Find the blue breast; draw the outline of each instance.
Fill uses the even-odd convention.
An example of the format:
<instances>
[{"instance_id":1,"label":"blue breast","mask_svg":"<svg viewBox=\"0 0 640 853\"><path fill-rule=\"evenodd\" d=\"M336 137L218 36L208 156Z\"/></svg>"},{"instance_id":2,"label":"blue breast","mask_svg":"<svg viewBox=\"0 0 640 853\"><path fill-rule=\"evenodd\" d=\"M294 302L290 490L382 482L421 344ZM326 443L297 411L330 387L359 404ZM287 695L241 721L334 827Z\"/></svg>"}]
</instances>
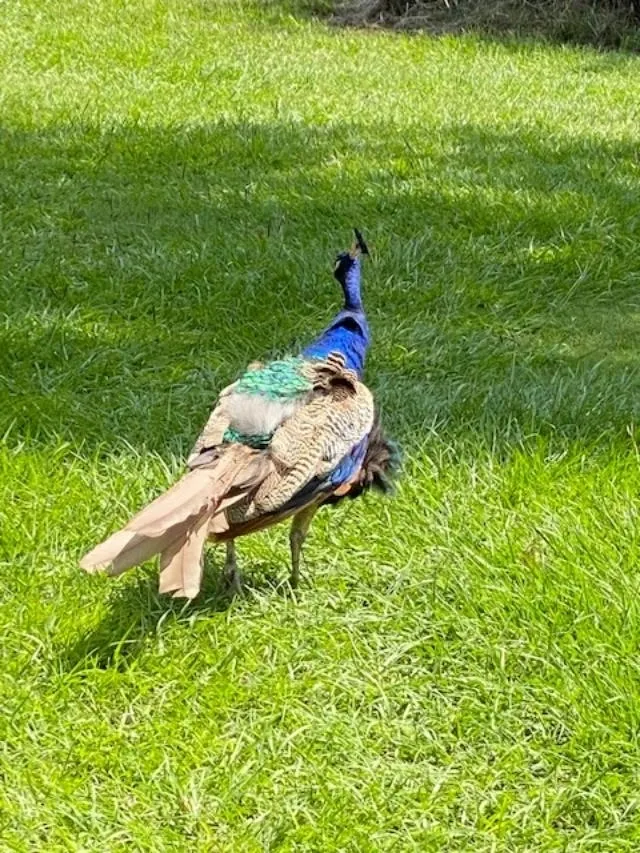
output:
<instances>
[{"instance_id":1,"label":"blue breast","mask_svg":"<svg viewBox=\"0 0 640 853\"><path fill-rule=\"evenodd\" d=\"M365 456L369 437L365 436L359 443L352 448L351 452L344 457L333 470L329 476L331 484L336 487L351 480L351 479L361 466Z\"/></svg>"},{"instance_id":2,"label":"blue breast","mask_svg":"<svg viewBox=\"0 0 640 853\"><path fill-rule=\"evenodd\" d=\"M311 344L302 351L303 356L309 358L325 358L332 352L338 352L344 356L346 367L353 370L361 377L363 372L366 354L370 339L368 325L363 311L352 311L344 310L339 313L329 327Z\"/></svg>"}]
</instances>

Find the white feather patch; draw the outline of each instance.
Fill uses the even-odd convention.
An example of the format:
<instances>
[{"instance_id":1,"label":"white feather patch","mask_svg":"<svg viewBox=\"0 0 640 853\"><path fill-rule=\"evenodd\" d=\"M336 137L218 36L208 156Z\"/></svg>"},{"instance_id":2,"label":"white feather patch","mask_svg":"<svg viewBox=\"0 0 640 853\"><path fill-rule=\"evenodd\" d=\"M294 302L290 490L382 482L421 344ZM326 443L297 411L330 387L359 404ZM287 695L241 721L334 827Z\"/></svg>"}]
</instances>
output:
<instances>
[{"instance_id":1,"label":"white feather patch","mask_svg":"<svg viewBox=\"0 0 640 853\"><path fill-rule=\"evenodd\" d=\"M253 395L238 393L231 393L225 401L225 406L230 422L230 426L243 435L263 435L272 433L305 402L306 396L293 401L289 400L283 401L269 399L261 395Z\"/></svg>"}]
</instances>

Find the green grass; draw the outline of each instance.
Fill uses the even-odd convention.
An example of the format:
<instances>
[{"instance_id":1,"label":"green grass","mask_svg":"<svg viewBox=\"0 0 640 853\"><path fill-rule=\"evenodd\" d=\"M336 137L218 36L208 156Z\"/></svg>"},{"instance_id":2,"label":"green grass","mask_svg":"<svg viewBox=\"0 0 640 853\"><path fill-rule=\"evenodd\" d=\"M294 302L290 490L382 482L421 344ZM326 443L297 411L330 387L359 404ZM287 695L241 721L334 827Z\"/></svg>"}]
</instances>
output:
<instances>
[{"instance_id":1,"label":"green grass","mask_svg":"<svg viewBox=\"0 0 640 853\"><path fill-rule=\"evenodd\" d=\"M0 621L0 849L11 851L637 851L640 846L640 539L638 522L640 383L640 242L638 58L469 38L428 39L338 30L296 15L294 6L151 0L137 2L5 2L0 39ZM215 582L221 555L212 551L204 595L189 607L157 597L153 566L114 581L83 575L77 558L174 479L214 397L252 359L290 351L321 328L339 303L330 263L356 224L374 249L364 287L374 338L367 376L406 455L404 477L394 500L366 499L320 515L308 540L304 584L295 598L277 589L289 561L284 527L243 541L239 551L252 594L230 604Z\"/></svg>"}]
</instances>

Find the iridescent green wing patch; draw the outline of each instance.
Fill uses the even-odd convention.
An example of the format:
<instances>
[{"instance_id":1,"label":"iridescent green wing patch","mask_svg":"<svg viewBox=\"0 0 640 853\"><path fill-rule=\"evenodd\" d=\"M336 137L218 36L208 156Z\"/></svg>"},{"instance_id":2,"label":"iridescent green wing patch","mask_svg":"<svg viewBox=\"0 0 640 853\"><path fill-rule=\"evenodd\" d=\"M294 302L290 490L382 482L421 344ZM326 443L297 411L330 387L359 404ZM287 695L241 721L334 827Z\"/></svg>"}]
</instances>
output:
<instances>
[{"instance_id":1,"label":"iridescent green wing patch","mask_svg":"<svg viewBox=\"0 0 640 853\"><path fill-rule=\"evenodd\" d=\"M274 400L294 399L310 391L313 386L312 381L302 371L305 360L299 357L290 357L285 359L271 361L258 368L246 371L237 382L234 391L240 394L258 394Z\"/></svg>"},{"instance_id":2,"label":"iridescent green wing patch","mask_svg":"<svg viewBox=\"0 0 640 853\"><path fill-rule=\"evenodd\" d=\"M258 449L263 449L268 446L273 434L246 435L229 426L225 432L223 438L223 442L240 443Z\"/></svg>"}]
</instances>

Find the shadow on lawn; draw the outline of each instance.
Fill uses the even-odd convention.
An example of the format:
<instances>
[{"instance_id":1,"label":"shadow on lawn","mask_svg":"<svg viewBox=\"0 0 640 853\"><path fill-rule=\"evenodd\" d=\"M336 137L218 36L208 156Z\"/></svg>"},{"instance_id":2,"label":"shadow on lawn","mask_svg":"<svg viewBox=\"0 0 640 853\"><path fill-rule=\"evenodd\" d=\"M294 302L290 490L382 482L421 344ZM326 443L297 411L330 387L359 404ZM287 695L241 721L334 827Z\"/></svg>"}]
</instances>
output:
<instances>
[{"instance_id":1,"label":"shadow on lawn","mask_svg":"<svg viewBox=\"0 0 640 853\"><path fill-rule=\"evenodd\" d=\"M637 171L637 146L590 140L548 139L531 130L506 135L471 126L394 131L382 126L220 123L184 129L63 127L37 132L2 131L3 206L11 214L0 237L4 269L0 289L6 321L0 332L0 428L10 441L69 441L78 448L132 446L183 454L198 430L216 392L252 358L283 351L319 331L337 305L338 293L329 271L334 251L345 246L351 224L361 225L377 252L366 270L365 295L375 338L368 371L395 432L412 443L435 425L443 436L486 435L493 445L542 434L590 440L622 433L640 413L640 384L634 338L640 330Z\"/></svg>"},{"instance_id":2,"label":"shadow on lawn","mask_svg":"<svg viewBox=\"0 0 640 853\"><path fill-rule=\"evenodd\" d=\"M65 672L86 668L88 662L101 669L126 670L144 650L149 640L158 635L171 621L188 623L200 616L226 612L234 603L234 597L221 577L221 565L213 549L207 548L205 560L205 571L201 594L191 602L181 599L173 599L158 593L158 577L155 571L150 575L139 572L129 580L114 586L108 597L108 612L92 630L61 651L57 658L57 665ZM289 588L279 567L277 576L273 568L266 564L253 564L249 573L244 573L244 594L238 603L250 602L252 596L267 593L285 595Z\"/></svg>"},{"instance_id":3,"label":"shadow on lawn","mask_svg":"<svg viewBox=\"0 0 640 853\"><path fill-rule=\"evenodd\" d=\"M521 51L540 43L581 45L618 53L621 58L640 50L640 3L636 0L618 2L582 3L578 2L538 3L519 0L475 0L452 3L439 3L416 0L400 3L389 0L381 3L376 0L343 0L337 4L331 0L272 0L266 5L274 19L292 15L303 19L320 18L338 26L356 27L380 31L381 27L392 33L409 33L431 37L468 34Z\"/></svg>"}]
</instances>

